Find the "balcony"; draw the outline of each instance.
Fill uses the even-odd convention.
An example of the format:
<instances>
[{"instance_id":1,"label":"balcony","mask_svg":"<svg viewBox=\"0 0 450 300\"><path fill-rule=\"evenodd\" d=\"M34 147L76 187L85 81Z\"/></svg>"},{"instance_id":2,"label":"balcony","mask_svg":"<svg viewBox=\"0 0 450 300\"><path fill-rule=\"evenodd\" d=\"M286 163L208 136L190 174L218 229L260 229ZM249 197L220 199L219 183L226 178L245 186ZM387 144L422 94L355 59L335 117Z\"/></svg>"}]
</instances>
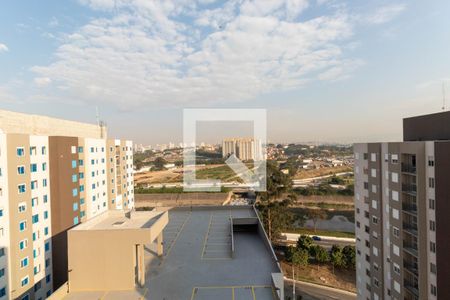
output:
<instances>
[{"instance_id":1,"label":"balcony","mask_svg":"<svg viewBox=\"0 0 450 300\"><path fill-rule=\"evenodd\" d=\"M404 261L403 265L404 267L404 269L417 276L418 274L418 265L417 263Z\"/></svg>"},{"instance_id":2,"label":"balcony","mask_svg":"<svg viewBox=\"0 0 450 300\"><path fill-rule=\"evenodd\" d=\"M402 164L401 169L402 173L416 174L417 170L416 166L408 164Z\"/></svg>"},{"instance_id":3,"label":"balcony","mask_svg":"<svg viewBox=\"0 0 450 300\"><path fill-rule=\"evenodd\" d=\"M402 192L404 192L415 196L416 194L417 196L417 185L415 184L409 184L406 183L402 184Z\"/></svg>"},{"instance_id":4,"label":"balcony","mask_svg":"<svg viewBox=\"0 0 450 300\"><path fill-rule=\"evenodd\" d=\"M405 280L404 282L404 286L407 291L409 292L411 297L409 297L405 296L405 299L411 299L418 300L419 298L419 294L418 285L417 283L415 284L408 280Z\"/></svg>"},{"instance_id":5,"label":"balcony","mask_svg":"<svg viewBox=\"0 0 450 300\"><path fill-rule=\"evenodd\" d=\"M417 214L417 205L414 203L402 203L402 207L403 211L410 213Z\"/></svg>"},{"instance_id":6,"label":"balcony","mask_svg":"<svg viewBox=\"0 0 450 300\"><path fill-rule=\"evenodd\" d=\"M413 224L404 222L403 225L403 230L415 236L417 236L418 232L418 229L416 224Z\"/></svg>"},{"instance_id":7,"label":"balcony","mask_svg":"<svg viewBox=\"0 0 450 300\"><path fill-rule=\"evenodd\" d=\"M404 251L406 251L407 252L413 256L418 257L418 247L416 243L405 242L404 240L403 247Z\"/></svg>"}]
</instances>

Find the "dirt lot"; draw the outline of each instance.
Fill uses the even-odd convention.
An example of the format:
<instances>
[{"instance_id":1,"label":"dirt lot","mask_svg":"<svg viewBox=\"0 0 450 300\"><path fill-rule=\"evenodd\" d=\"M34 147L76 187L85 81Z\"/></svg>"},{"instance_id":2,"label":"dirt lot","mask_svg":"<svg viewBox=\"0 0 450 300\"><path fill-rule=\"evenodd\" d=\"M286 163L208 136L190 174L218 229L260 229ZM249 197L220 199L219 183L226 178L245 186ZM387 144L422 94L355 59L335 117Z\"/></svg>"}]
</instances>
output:
<instances>
[{"instance_id":1,"label":"dirt lot","mask_svg":"<svg viewBox=\"0 0 450 300\"><path fill-rule=\"evenodd\" d=\"M335 269L334 274L332 266L328 265L321 265L311 264L306 267L296 267L295 270L296 279L315 283L329 286L353 292L356 292L356 274L355 270L347 269ZM284 273L287 278L292 278L292 265L284 261L281 261L281 265Z\"/></svg>"},{"instance_id":2,"label":"dirt lot","mask_svg":"<svg viewBox=\"0 0 450 300\"><path fill-rule=\"evenodd\" d=\"M342 167L323 168L307 170L299 170L295 176L294 175L294 179L303 179L307 178L316 177L334 174L337 173L353 171L354 170L350 167L346 166L342 166Z\"/></svg>"}]
</instances>

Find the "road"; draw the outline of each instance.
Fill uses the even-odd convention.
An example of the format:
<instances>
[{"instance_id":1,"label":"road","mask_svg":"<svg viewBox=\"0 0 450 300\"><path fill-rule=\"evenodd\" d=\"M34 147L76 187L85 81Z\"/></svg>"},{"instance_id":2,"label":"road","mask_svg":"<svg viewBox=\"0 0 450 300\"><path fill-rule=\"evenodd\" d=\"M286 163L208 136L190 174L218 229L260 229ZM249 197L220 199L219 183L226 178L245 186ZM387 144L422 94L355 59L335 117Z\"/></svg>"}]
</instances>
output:
<instances>
[{"instance_id":1,"label":"road","mask_svg":"<svg viewBox=\"0 0 450 300\"><path fill-rule=\"evenodd\" d=\"M356 294L342 290L310 283L298 281L296 281L296 295L301 295L303 300L353 300L357 299ZM289 295L292 299L292 279L285 279L284 283L285 287L285 297Z\"/></svg>"}]
</instances>

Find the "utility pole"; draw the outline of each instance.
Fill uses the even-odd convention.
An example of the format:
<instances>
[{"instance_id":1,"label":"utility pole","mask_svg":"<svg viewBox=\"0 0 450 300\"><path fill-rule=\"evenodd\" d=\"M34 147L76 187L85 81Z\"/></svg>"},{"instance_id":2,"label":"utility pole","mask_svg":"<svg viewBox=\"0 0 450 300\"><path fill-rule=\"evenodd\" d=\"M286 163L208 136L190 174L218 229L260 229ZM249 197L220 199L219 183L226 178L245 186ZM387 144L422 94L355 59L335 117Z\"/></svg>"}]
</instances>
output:
<instances>
[{"instance_id":1,"label":"utility pole","mask_svg":"<svg viewBox=\"0 0 450 300\"><path fill-rule=\"evenodd\" d=\"M292 264L292 271L293 287L293 300L297 299L296 298L295 283L295 271L294 264Z\"/></svg>"}]
</instances>

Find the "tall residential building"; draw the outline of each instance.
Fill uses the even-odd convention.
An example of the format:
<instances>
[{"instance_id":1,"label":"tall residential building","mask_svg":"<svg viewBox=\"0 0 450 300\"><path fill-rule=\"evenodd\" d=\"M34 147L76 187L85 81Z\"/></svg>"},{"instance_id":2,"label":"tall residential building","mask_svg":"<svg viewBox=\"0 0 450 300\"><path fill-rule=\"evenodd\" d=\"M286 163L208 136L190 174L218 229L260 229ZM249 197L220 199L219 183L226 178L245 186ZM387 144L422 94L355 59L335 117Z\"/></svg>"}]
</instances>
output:
<instances>
[{"instance_id":1,"label":"tall residential building","mask_svg":"<svg viewBox=\"0 0 450 300\"><path fill-rule=\"evenodd\" d=\"M0 111L0 299L44 299L67 280L67 231L79 223L84 222L110 209L129 209L134 207L132 155L132 145L131 141L107 140L105 127L39 116Z\"/></svg>"},{"instance_id":2,"label":"tall residential building","mask_svg":"<svg viewBox=\"0 0 450 300\"><path fill-rule=\"evenodd\" d=\"M258 161L264 158L262 145L261 140L250 138L230 138L228 139L224 139L222 143L222 154L224 158L228 157L232 154L236 155L236 157L243 161L250 160Z\"/></svg>"},{"instance_id":3,"label":"tall residential building","mask_svg":"<svg viewBox=\"0 0 450 300\"><path fill-rule=\"evenodd\" d=\"M403 119L404 142L355 144L355 182L357 270L357 290L359 299L447 299L450 294L450 259L450 236L448 232L450 225L450 111Z\"/></svg>"}]
</instances>

